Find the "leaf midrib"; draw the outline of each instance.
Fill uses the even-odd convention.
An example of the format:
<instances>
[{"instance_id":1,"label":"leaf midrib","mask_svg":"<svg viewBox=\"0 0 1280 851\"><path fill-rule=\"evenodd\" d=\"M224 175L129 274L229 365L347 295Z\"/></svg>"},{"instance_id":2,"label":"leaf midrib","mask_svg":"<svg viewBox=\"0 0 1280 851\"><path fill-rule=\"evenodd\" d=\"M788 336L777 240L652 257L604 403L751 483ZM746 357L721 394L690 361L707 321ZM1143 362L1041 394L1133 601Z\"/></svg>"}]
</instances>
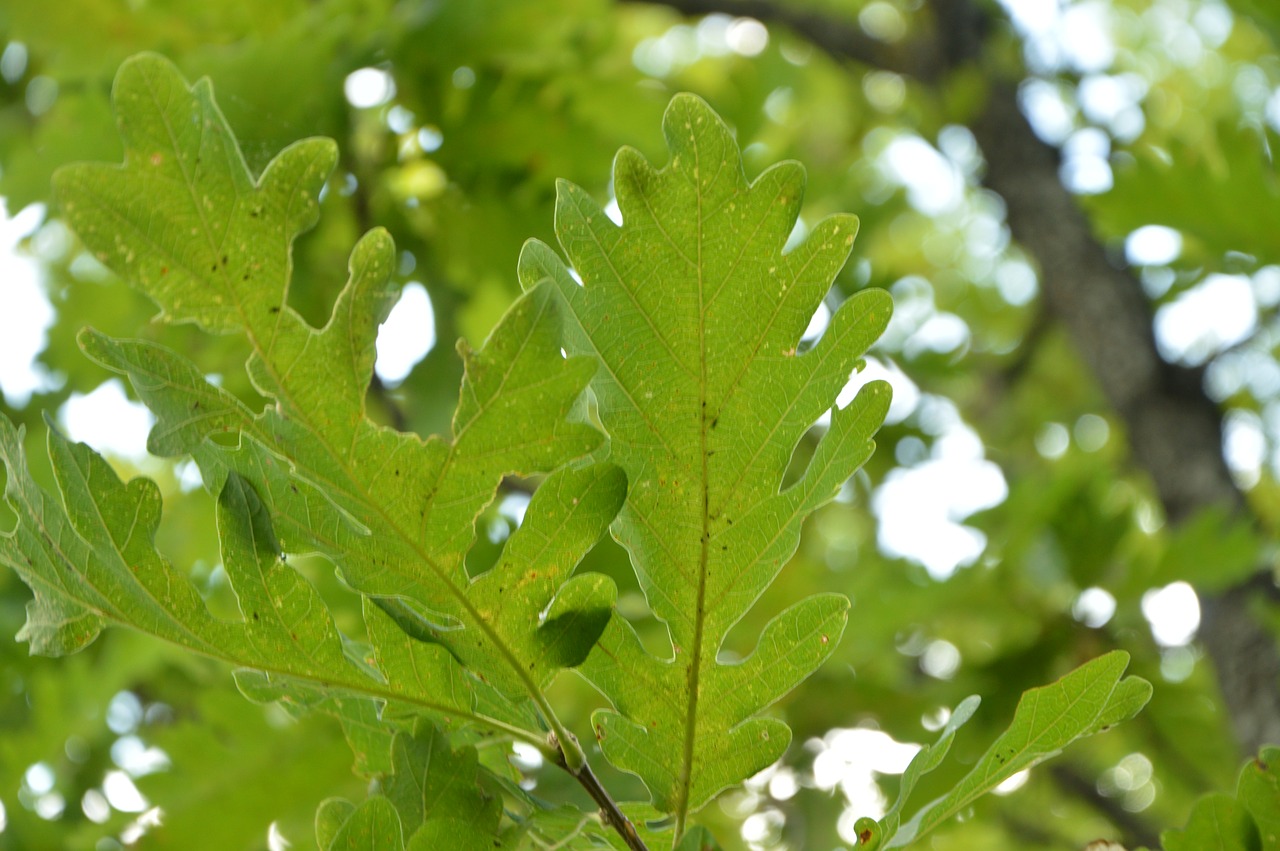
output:
<instances>
[{"instance_id":1,"label":"leaf midrib","mask_svg":"<svg viewBox=\"0 0 1280 851\"><path fill-rule=\"evenodd\" d=\"M701 156L696 133L690 132L694 158L693 179L697 204L696 215L697 233L696 237L697 259L696 267L698 302L699 391L700 442L701 532L699 543L699 564L692 653L690 662L689 689L681 770L676 811L675 841L684 834L691 792L700 692L700 683L706 615L704 611L709 560L710 516L710 488L708 462L707 362L703 227L704 223L703 196L701 180Z\"/></svg>"}]
</instances>

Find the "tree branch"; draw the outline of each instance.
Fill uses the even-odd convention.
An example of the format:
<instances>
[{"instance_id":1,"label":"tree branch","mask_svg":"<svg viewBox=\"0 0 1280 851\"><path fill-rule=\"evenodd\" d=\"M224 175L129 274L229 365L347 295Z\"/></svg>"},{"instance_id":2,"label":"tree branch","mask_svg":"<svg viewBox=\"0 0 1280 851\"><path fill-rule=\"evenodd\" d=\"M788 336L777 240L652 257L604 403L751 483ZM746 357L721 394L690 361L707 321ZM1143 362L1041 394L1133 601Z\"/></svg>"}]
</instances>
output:
<instances>
[{"instance_id":1,"label":"tree branch","mask_svg":"<svg viewBox=\"0 0 1280 851\"><path fill-rule=\"evenodd\" d=\"M1165 363L1156 349L1149 304L1133 273L1112 262L1075 199L1058 178L1059 151L1039 140L1018 106L1016 82L989 74L987 103L970 126L988 164L982 183L1005 199L1011 235L1038 261L1045 303L1049 313L1066 327L1107 398L1127 425L1134 459L1150 474L1169 521L1175 525L1208 506L1226 506L1239 516L1248 516L1246 501L1232 479L1222 454L1222 414L1203 389L1201 372ZM786 26L835 58L908 75L928 85L941 85L951 72L977 64L993 21L971 0L931 0L932 26L924 36L894 46L869 38L850 22L796 8L779 0L665 0L661 4L689 14L722 13L754 17L770 24ZM1221 594L1203 594L1200 638L1213 662L1237 741L1251 754L1267 743L1280 742L1280 655L1275 638L1251 610L1258 596L1276 598L1276 584L1261 571L1256 579Z\"/></svg>"},{"instance_id":2,"label":"tree branch","mask_svg":"<svg viewBox=\"0 0 1280 851\"><path fill-rule=\"evenodd\" d=\"M587 792L599 808L602 820L622 837L627 847L633 851L648 851L647 847L628 818L622 812L591 769L590 764L584 761L579 770L573 770L568 767L561 744L554 741L551 753L553 762L572 775Z\"/></svg>"}]
</instances>

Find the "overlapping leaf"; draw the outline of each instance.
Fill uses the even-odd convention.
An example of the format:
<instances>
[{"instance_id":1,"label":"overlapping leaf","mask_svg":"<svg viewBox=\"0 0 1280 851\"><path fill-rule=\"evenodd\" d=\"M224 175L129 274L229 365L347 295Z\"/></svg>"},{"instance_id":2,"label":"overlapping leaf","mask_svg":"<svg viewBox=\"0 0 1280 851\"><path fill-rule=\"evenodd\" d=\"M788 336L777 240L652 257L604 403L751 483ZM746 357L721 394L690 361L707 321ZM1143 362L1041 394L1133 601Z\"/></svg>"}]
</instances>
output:
<instances>
[{"instance_id":1,"label":"overlapping leaf","mask_svg":"<svg viewBox=\"0 0 1280 851\"><path fill-rule=\"evenodd\" d=\"M235 473L229 475L218 499L218 518L225 568L238 599L242 620L223 622L210 613L193 584L155 551L153 540L160 517L161 499L155 483L142 477L124 484L104 460L83 444L73 444L52 430L48 446L59 491L55 498L32 480L21 445L22 433L0 416L0 457L7 471L6 499L19 517L16 529L0 539L0 560L16 571L35 593L20 637L30 642L33 652L57 656L84 648L107 625L126 626L211 657L289 681L308 683L329 695L352 694L378 700L400 702L437 715L464 717L472 715L470 692L449 686L463 676L452 657L440 647L381 644L379 652L390 658L412 651L424 674L420 680L390 680L347 655L343 641L317 592L283 560L264 505L251 485Z\"/></svg>"},{"instance_id":2,"label":"overlapping leaf","mask_svg":"<svg viewBox=\"0 0 1280 851\"><path fill-rule=\"evenodd\" d=\"M256 182L248 171L205 80L192 87L162 58L142 55L123 65L113 93L126 146L125 166L76 165L57 174L57 192L75 229L98 257L157 301L169 321L197 323L213 332L243 331L253 348L248 368L256 386L276 403L258 415L208 381L192 363L158 346L85 333L81 343L92 357L127 376L159 419L148 446L159 455L192 454L211 488L238 474L257 487L288 552L318 550L333 560L352 587L379 599L400 625L447 649L505 696L534 698L558 668L580 661L606 619L614 590L606 581L584 576L560 589L578 561L603 532L624 496L625 480L619 470L606 464L559 471L543 486L500 565L473 584L463 562L474 538L473 524L505 475L546 472L597 447L603 437L575 416L578 398L595 366L586 358L564 360L560 353L555 304L550 292L533 292L516 304L480 352L459 345L466 369L451 439L423 439L374 425L365 415L364 400L373 363L375 331L395 299L388 282L396 254L386 232L372 231L352 251L349 279L325 328L315 330L287 305L291 240L316 221L318 193L336 157L329 140L304 140L283 151ZM243 438L231 448L210 439L228 432Z\"/></svg>"},{"instance_id":3,"label":"overlapping leaf","mask_svg":"<svg viewBox=\"0 0 1280 851\"><path fill-rule=\"evenodd\" d=\"M565 308L567 350L596 357L602 365L593 382L601 421L610 436L610 458L628 474L631 492L612 532L628 549L651 607L669 629L673 654L657 659L644 650L628 625L615 617L583 669L616 707L594 716L597 737L609 760L644 779L659 809L675 814L677 825L717 792L778 759L790 739L785 723L757 715L811 673L835 648L845 623L848 601L838 593L815 596L791 608L767 625L752 656L736 664L717 659L725 635L761 595L794 551L804 516L829 499L868 456L889 401L888 385L874 381L834 415L806 471L794 485L781 489L789 459L802 436L826 412L890 317L890 300L884 291L861 292L839 308L820 342L810 351L797 354L802 333L849 254L857 226L852 215L825 219L794 251L783 250L800 209L804 176L795 162L774 166L748 185L733 135L715 114L694 96L674 98L663 122L672 160L659 172L633 150L623 149L615 161L614 182L624 223L619 227L581 189L562 183L557 204L557 234L581 285L550 248L537 242L526 246L519 271L526 287L550 278Z\"/></svg>"}]
</instances>

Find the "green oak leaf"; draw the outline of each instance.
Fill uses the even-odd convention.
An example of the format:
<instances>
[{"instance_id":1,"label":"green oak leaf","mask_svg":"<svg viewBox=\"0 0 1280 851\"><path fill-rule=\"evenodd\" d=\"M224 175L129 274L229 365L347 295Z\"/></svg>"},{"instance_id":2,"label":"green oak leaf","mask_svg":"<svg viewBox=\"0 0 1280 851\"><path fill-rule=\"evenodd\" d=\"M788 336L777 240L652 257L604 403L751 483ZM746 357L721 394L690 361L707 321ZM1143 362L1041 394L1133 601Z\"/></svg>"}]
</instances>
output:
<instances>
[{"instance_id":1,"label":"green oak leaf","mask_svg":"<svg viewBox=\"0 0 1280 851\"><path fill-rule=\"evenodd\" d=\"M1056 755L1073 742L1095 734L1136 715L1151 697L1152 685L1137 676L1122 677L1130 656L1118 649L1081 666L1054 683L1027 691L1020 699L1009 727L988 749L971 771L944 796L925 805L912 819L898 827L896 813L882 820L878 838L885 848L906 847L1012 776ZM912 764L922 759L933 761L923 750Z\"/></svg>"},{"instance_id":2,"label":"green oak leaf","mask_svg":"<svg viewBox=\"0 0 1280 851\"><path fill-rule=\"evenodd\" d=\"M334 162L334 144L323 139L300 142L280 153L257 180L250 174L206 80L189 87L173 65L152 54L128 60L118 74L113 96L126 147L124 166L80 164L58 171L56 192L74 228L97 256L157 302L168 321L196 323L210 332L241 332L250 344L249 375L271 404L258 413L207 380L195 364L160 346L84 332L80 344L93 359L129 377L137 393L158 417L148 447L160 456L191 455L214 492L235 475L253 483L287 552L320 552L334 563L349 586L374 599L395 624L466 665L479 683L501 698L490 715L528 718L514 704L533 698L552 727L556 726L541 691L561 668L580 663L607 622L615 592L608 579L587 575L568 580L578 562L604 532L626 494L626 477L615 465L595 464L557 470L543 485L498 566L473 582L464 563L475 537L474 523L506 476L547 473L598 448L604 437L587 423L581 395L596 365L590 359L561 356L557 300L550 286L521 297L478 352L460 342L465 374L450 437L422 438L377 425L366 416L365 401L375 355L376 330L397 297L390 281L396 251L386 231L372 230L352 250L347 281L324 328L312 328L288 303L291 240L316 221L319 192ZM296 684L272 683L269 673L241 686L263 697L282 687L305 701ZM415 654L399 646L400 660L380 658L378 664L405 670ZM446 691L451 694L468 684L455 677Z\"/></svg>"},{"instance_id":3,"label":"green oak leaf","mask_svg":"<svg viewBox=\"0 0 1280 851\"><path fill-rule=\"evenodd\" d=\"M1280 747L1267 747L1254 759L1247 762L1242 769L1238 783L1237 795L1257 825L1262 851L1280 851Z\"/></svg>"},{"instance_id":4,"label":"green oak leaf","mask_svg":"<svg viewBox=\"0 0 1280 851\"><path fill-rule=\"evenodd\" d=\"M1217 793L1202 798L1195 805L1185 828L1178 830L1167 830L1161 833L1161 843L1165 851L1261 851L1262 846L1259 839L1257 828L1246 809L1238 800L1227 794Z\"/></svg>"},{"instance_id":5,"label":"green oak leaf","mask_svg":"<svg viewBox=\"0 0 1280 851\"><path fill-rule=\"evenodd\" d=\"M1280 747L1265 747L1258 756L1246 762L1240 772L1235 797L1222 793L1210 794L1197 801L1184 828L1165 830L1160 837L1165 851L1270 851L1280 850Z\"/></svg>"},{"instance_id":6,"label":"green oak leaf","mask_svg":"<svg viewBox=\"0 0 1280 851\"><path fill-rule=\"evenodd\" d=\"M333 835L328 845L324 847L329 851L404 851L405 847L401 823L395 808L385 797L373 796L354 809ZM322 808L321 814L327 821L342 811L330 802L326 802L327 806Z\"/></svg>"},{"instance_id":7,"label":"green oak leaf","mask_svg":"<svg viewBox=\"0 0 1280 851\"><path fill-rule=\"evenodd\" d=\"M61 655L83 649L107 625L125 626L242 669L244 678L287 682L331 698L345 695L409 705L438 717L475 718L469 691L447 687L463 676L454 658L440 647L423 646L418 659L423 674L419 680L391 679L363 660L353 659L316 590L284 561L266 508L251 483L234 473L229 474L219 495L217 512L224 566L237 598L242 619L228 622L212 616L194 585L154 549L154 536L160 520L161 502L157 485L143 477L124 484L104 459L83 444L72 444L54 430L49 431L48 448L57 487L56 498L32 480L22 446L22 432L0 416L0 458L7 472L5 498L18 517L16 528L0 537L0 561L14 569L35 593L19 638L29 641L33 653ZM384 659L405 651L394 641L377 649Z\"/></svg>"},{"instance_id":8,"label":"green oak leaf","mask_svg":"<svg viewBox=\"0 0 1280 851\"><path fill-rule=\"evenodd\" d=\"M396 808L407 833L414 837L423 824L433 821L462 821L475 828L487 830L490 836L496 833L502 810L502 799L491 790L485 790L479 783L479 767L474 747L463 746L454 751L447 737L430 725L421 725L413 733L397 732L393 745L393 772L383 780L383 792Z\"/></svg>"},{"instance_id":9,"label":"green oak leaf","mask_svg":"<svg viewBox=\"0 0 1280 851\"><path fill-rule=\"evenodd\" d=\"M888 384L873 381L833 416L806 471L793 486L781 487L796 445L834 401L888 321L892 302L883 290L862 291L844 303L813 350L797 353L803 331L850 253L858 221L848 214L825 219L793 250L783 249L800 211L805 176L798 163L780 163L748 184L731 130L696 96L673 98L663 124L672 159L658 171L632 149L622 149L615 160L614 183L624 224L617 226L581 188L560 183L555 226L572 272L547 245L529 242L519 264L522 284L537 291L550 280L564 309L566 350L601 363L592 383L601 423L611 438L607 456L629 476L630 492L611 533L628 549L651 609L668 627L673 652L665 659L648 654L627 622L615 616L581 670L614 704L592 718L601 748L612 763L643 778L660 810L674 814L679 835L688 816L718 792L774 762L786 749L791 733L782 721L758 715L812 673L836 647L847 618L848 600L840 594L821 594L795 605L768 623L752 656L730 664L717 659L726 634L751 608L795 550L804 517L829 500L870 454L890 398Z\"/></svg>"},{"instance_id":10,"label":"green oak leaf","mask_svg":"<svg viewBox=\"0 0 1280 851\"><path fill-rule=\"evenodd\" d=\"M871 851L880 846L886 838L896 834L901 823L902 811L910 795L922 777L939 767L949 752L958 731L973 715L980 704L980 697L970 696L961 702L952 713L935 744L925 746L915 755L902 775L897 798L880 821L864 817L855 822L854 833L859 836L860 845Z\"/></svg>"}]
</instances>

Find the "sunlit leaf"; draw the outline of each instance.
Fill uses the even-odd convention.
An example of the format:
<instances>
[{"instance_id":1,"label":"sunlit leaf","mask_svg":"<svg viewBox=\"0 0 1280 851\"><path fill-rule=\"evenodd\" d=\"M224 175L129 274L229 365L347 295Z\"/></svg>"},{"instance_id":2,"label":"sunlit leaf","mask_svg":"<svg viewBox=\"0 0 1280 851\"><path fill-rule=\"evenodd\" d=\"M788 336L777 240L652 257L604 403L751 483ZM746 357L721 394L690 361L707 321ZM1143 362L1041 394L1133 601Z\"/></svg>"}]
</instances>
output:
<instances>
[{"instance_id":1,"label":"sunlit leaf","mask_svg":"<svg viewBox=\"0 0 1280 851\"><path fill-rule=\"evenodd\" d=\"M1113 651L1080 667L1054 683L1028 691L1021 697L1010 726L988 749L971 771L944 796L926 805L915 816L892 833L886 831L882 840L886 848L905 847L957 813L1013 775L1057 754L1074 741L1095 734L1135 715L1149 701L1152 691L1150 683L1138 677L1122 677L1130 658L1124 651Z\"/></svg>"},{"instance_id":2,"label":"sunlit leaf","mask_svg":"<svg viewBox=\"0 0 1280 851\"><path fill-rule=\"evenodd\" d=\"M804 517L828 500L868 456L890 399L887 384L874 382L834 415L806 471L794 485L782 489L784 471L800 438L826 412L890 317L890 302L884 291L866 291L846 301L813 351L797 352L802 333L850 252L857 224L852 215L825 219L794 251L783 250L800 208L805 177L797 163L781 163L748 184L731 131L700 99L681 95L672 100L663 123L672 160L659 172L632 149L622 149L615 162L614 183L624 223L618 227L582 189L562 182L557 203L557 233L574 272L539 242L527 244L519 270L526 288L550 278L565 310L568 353L594 356L602 364L593 382L601 422L610 436L609 459L627 471L631 491L612 533L630 552L649 605L669 629L673 655L658 659L643 649L629 624L615 616L583 670L614 704L593 717L599 744L612 763L643 778L660 810L675 814L678 834L689 816L716 793L767 766L784 752L791 736L784 722L758 715L815 670L837 645L845 624L848 600L837 594L814 595L767 624L752 655L729 665L718 658L725 635L766 589L795 549Z\"/></svg>"}]
</instances>

